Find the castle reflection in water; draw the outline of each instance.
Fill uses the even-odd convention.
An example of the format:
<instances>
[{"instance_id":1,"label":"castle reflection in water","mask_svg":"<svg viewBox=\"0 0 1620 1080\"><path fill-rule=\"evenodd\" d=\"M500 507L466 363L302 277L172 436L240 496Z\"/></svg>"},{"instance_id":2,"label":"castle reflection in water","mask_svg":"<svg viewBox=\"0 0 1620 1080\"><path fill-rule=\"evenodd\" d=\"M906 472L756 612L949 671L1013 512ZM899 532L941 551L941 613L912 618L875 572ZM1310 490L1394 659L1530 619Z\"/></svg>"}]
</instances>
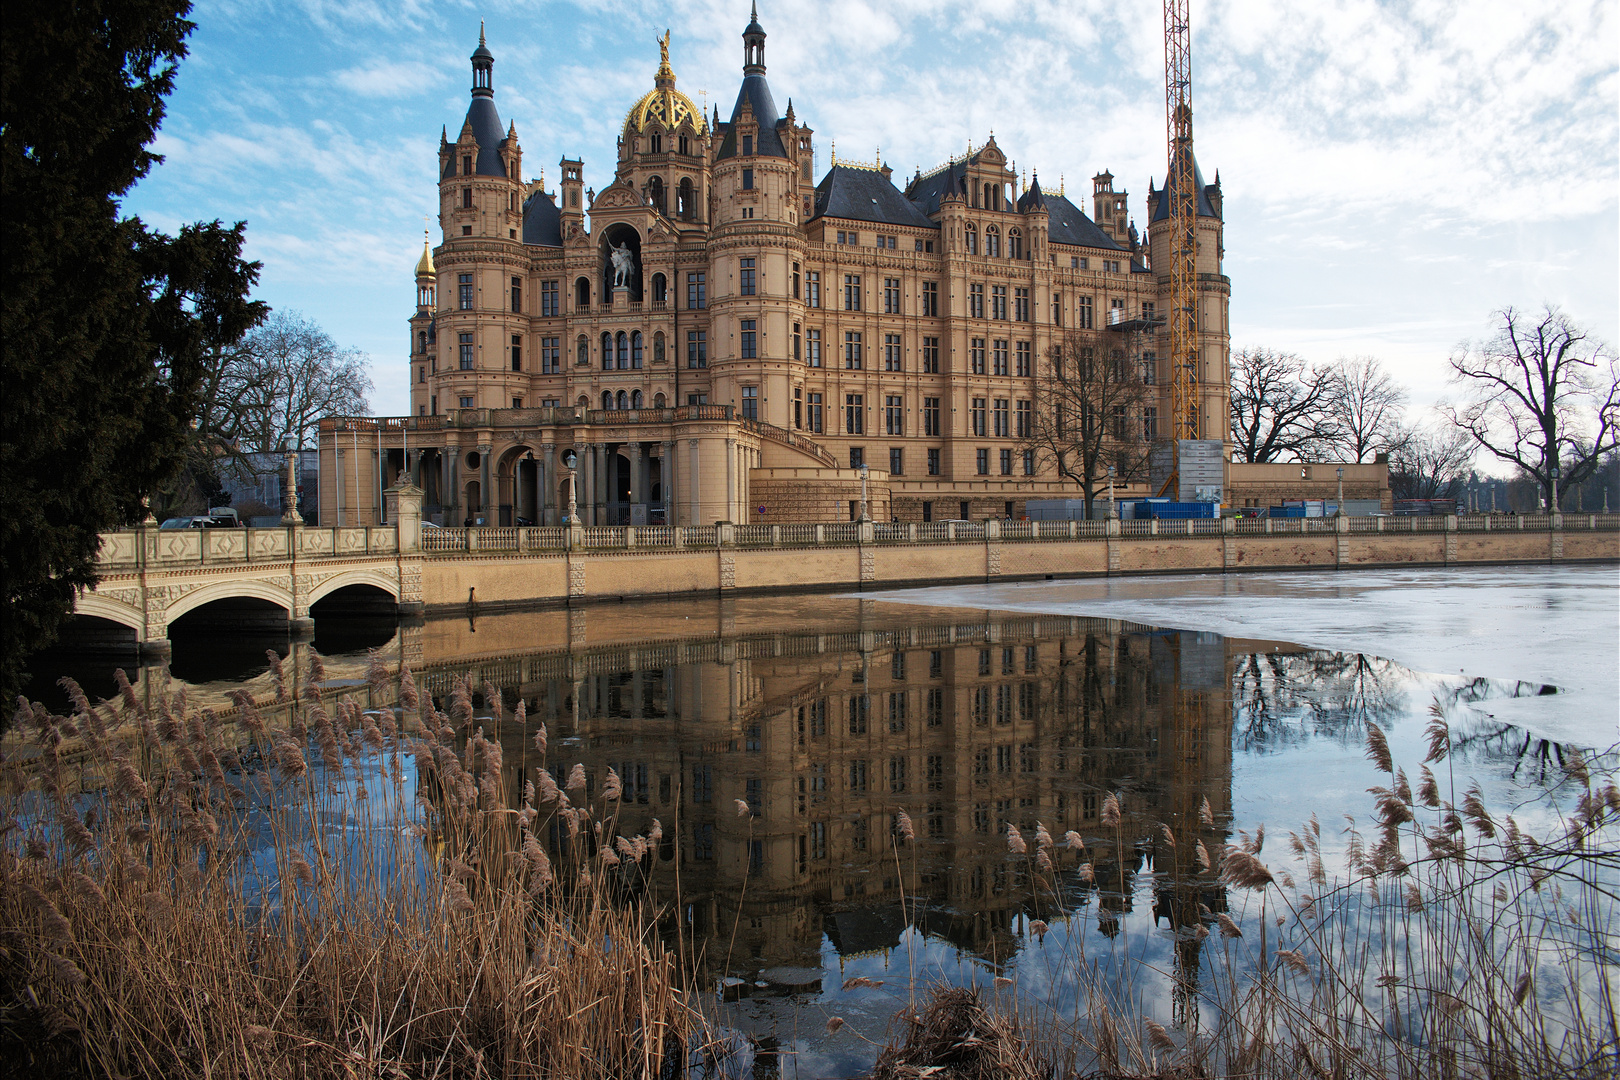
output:
<instances>
[{"instance_id":1,"label":"castle reflection in water","mask_svg":"<svg viewBox=\"0 0 1620 1080\"><path fill-rule=\"evenodd\" d=\"M1154 922L1185 931L1196 923L1198 902L1219 912L1223 898L1206 873L1195 888L1194 836L1217 852L1231 803L1232 710L1228 642L1217 635L1157 630L1108 620L928 609L838 598L743 605L695 602L648 621L633 608L541 613L428 624L418 653L429 660L418 681L441 702L458 676L498 687L507 720L498 726L508 782L516 791L541 763L531 737L539 720L549 729L548 765L559 782L580 762L594 799L611 767L623 778L622 832L643 832L660 818L665 842L645 863L646 885L686 924L684 938L712 942L698 962L710 977L794 972L813 983L828 941L841 958L896 947L907 922L998 968L1014 955L1025 918L1060 918L1050 886L1032 883L1029 859L1008 855L1007 824L1020 828L1033 849L1037 822L1053 834L1062 907L1110 935L1133 903L1152 895ZM1118 833L1101 825L1107 794L1121 794L1124 820ZM903 809L913 820L917 844L896 846L896 813ZM1184 932L1176 952L1185 972L1196 971L1196 937ZM1075 876L1080 862L1093 863L1099 890L1093 899ZM1207 796L1220 831L1200 830L1197 811ZM1083 853L1061 849L1068 829L1084 838ZM520 696L528 713L524 731L509 720ZM433 664L433 658L480 652L483 658ZM523 640L568 643L523 653ZM480 710L489 737L497 726L488 706Z\"/></svg>"}]
</instances>

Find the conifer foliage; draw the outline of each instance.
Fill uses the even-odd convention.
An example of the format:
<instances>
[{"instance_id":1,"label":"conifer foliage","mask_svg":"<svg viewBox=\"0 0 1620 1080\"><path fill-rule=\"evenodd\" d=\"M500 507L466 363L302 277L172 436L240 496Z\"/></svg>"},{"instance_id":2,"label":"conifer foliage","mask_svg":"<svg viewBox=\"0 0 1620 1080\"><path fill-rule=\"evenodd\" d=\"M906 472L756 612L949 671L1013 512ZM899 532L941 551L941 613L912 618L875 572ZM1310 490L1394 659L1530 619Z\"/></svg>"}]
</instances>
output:
<instances>
[{"instance_id":1,"label":"conifer foliage","mask_svg":"<svg viewBox=\"0 0 1620 1080\"><path fill-rule=\"evenodd\" d=\"M0 620L0 686L8 700L20 687L26 656L53 639L79 588L92 583L98 533L141 518L142 499L177 470L195 407L203 352L237 338L263 317L263 306L247 299L259 266L240 259L245 224L198 223L167 236L120 212L119 199L162 158L150 151L192 27L185 0L82 0L66 5L9 5L0 46L0 238L4 275L0 296L0 338L3 342L4 438L0 440L0 576L5 584Z\"/></svg>"}]
</instances>

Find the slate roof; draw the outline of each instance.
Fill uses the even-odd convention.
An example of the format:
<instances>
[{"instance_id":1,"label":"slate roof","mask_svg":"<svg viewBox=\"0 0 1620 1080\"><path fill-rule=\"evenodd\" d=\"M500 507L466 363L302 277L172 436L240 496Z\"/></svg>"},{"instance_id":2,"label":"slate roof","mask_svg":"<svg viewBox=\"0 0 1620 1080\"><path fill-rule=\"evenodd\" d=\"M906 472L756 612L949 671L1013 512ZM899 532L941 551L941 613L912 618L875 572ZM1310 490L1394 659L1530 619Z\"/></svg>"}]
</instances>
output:
<instances>
[{"instance_id":1,"label":"slate roof","mask_svg":"<svg viewBox=\"0 0 1620 1080\"><path fill-rule=\"evenodd\" d=\"M814 215L921 228L938 229L939 225L928 217L917 204L907 198L879 171L835 164L817 185Z\"/></svg>"},{"instance_id":2,"label":"slate roof","mask_svg":"<svg viewBox=\"0 0 1620 1080\"><path fill-rule=\"evenodd\" d=\"M745 101L749 104L758 127L755 150L758 155L784 158L788 155L778 130L781 119L764 74L751 74L744 77L730 121L722 127L724 134L716 160L731 158L738 155L736 126L740 119Z\"/></svg>"},{"instance_id":3,"label":"slate roof","mask_svg":"<svg viewBox=\"0 0 1620 1080\"><path fill-rule=\"evenodd\" d=\"M1218 217L1208 199L1206 185L1194 155L1193 167L1195 191L1198 217ZM1165 188L1160 191L1154 203L1154 214L1152 221L1168 221L1170 201L1162 195L1170 189L1170 181L1167 177ZM1150 179L1150 194L1152 189Z\"/></svg>"},{"instance_id":4,"label":"slate roof","mask_svg":"<svg viewBox=\"0 0 1620 1080\"><path fill-rule=\"evenodd\" d=\"M562 244L559 209L549 193L537 192L524 201L522 239L525 244L560 248Z\"/></svg>"},{"instance_id":5,"label":"slate roof","mask_svg":"<svg viewBox=\"0 0 1620 1080\"><path fill-rule=\"evenodd\" d=\"M952 191L967 197L966 178L967 165L978 158L976 153L972 158L957 162L934 173L914 179L905 194L927 214L936 213L943 197ZM1011 201L1004 200L1003 212L1013 212L1015 208Z\"/></svg>"},{"instance_id":6,"label":"slate roof","mask_svg":"<svg viewBox=\"0 0 1620 1080\"><path fill-rule=\"evenodd\" d=\"M1049 216L1048 233L1050 242L1079 246L1120 250L1125 250L1062 194L1043 193L1043 199Z\"/></svg>"},{"instance_id":7,"label":"slate roof","mask_svg":"<svg viewBox=\"0 0 1620 1080\"><path fill-rule=\"evenodd\" d=\"M465 122L471 125L478 147L474 168L476 175L493 176L505 176L499 153L499 145L505 138L506 129L501 120L492 97L479 95L472 98ZM452 154L441 179L447 179L459 172L459 158Z\"/></svg>"}]
</instances>

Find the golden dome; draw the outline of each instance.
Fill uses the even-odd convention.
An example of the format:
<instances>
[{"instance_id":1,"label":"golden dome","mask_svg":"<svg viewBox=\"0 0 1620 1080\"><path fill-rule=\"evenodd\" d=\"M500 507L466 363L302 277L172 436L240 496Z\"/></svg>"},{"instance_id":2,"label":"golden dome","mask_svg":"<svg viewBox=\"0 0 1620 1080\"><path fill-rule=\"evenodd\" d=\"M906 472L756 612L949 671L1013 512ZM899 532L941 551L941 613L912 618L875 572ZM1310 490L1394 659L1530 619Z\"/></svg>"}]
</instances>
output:
<instances>
[{"instance_id":1,"label":"golden dome","mask_svg":"<svg viewBox=\"0 0 1620 1080\"><path fill-rule=\"evenodd\" d=\"M416 275L421 276L433 276L436 272L431 250L428 231L424 229L424 249L416 267Z\"/></svg>"},{"instance_id":2,"label":"golden dome","mask_svg":"<svg viewBox=\"0 0 1620 1080\"><path fill-rule=\"evenodd\" d=\"M640 99L628 112L624 125L624 135L631 136L642 133L655 125L667 131L675 131L685 122L700 136L706 133L707 125L702 112L689 98L675 89L676 77L669 62L668 47L670 34L668 30L660 41L661 63L655 77L655 88Z\"/></svg>"}]
</instances>

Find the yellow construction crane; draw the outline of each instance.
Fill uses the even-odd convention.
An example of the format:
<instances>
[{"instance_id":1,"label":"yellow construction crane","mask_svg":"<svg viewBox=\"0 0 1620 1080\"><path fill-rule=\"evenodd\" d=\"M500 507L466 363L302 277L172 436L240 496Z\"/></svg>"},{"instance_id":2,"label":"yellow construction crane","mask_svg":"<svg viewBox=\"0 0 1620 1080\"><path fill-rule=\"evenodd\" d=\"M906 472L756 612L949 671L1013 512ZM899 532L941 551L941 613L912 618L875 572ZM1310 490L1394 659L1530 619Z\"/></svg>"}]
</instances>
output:
<instances>
[{"instance_id":1,"label":"yellow construction crane","mask_svg":"<svg viewBox=\"0 0 1620 1080\"><path fill-rule=\"evenodd\" d=\"M1197 194L1195 190L1191 98L1192 81L1189 0L1164 0L1164 17L1168 168L1163 197L1169 199L1170 263L1171 293L1169 307L1171 400L1170 449L1173 467L1159 494L1175 490L1180 464L1175 458L1179 440L1200 438L1197 389L1197 294L1196 255Z\"/></svg>"}]
</instances>

